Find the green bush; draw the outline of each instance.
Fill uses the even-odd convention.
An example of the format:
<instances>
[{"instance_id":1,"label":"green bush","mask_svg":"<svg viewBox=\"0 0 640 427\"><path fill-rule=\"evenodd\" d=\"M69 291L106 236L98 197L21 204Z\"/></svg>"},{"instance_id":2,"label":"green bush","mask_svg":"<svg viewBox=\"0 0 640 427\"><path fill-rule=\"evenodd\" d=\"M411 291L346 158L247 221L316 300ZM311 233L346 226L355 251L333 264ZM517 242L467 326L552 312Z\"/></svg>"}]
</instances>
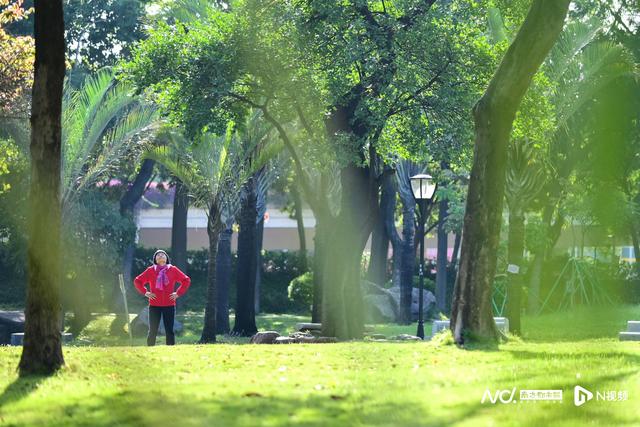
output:
<instances>
[{"instance_id":1,"label":"green bush","mask_svg":"<svg viewBox=\"0 0 640 427\"><path fill-rule=\"evenodd\" d=\"M290 282L288 289L288 297L291 302L301 309L310 310L313 299L313 277L312 273L308 272L297 277Z\"/></svg>"},{"instance_id":2,"label":"green bush","mask_svg":"<svg viewBox=\"0 0 640 427\"><path fill-rule=\"evenodd\" d=\"M299 251L262 251L262 274L260 290L261 311L269 313L293 313L301 311L301 307L295 305L288 297L288 286L292 280L304 273L300 268L301 262L301 257ZM309 258L307 261L311 265L313 259ZM307 310L307 307L302 307L303 312Z\"/></svg>"}]
</instances>

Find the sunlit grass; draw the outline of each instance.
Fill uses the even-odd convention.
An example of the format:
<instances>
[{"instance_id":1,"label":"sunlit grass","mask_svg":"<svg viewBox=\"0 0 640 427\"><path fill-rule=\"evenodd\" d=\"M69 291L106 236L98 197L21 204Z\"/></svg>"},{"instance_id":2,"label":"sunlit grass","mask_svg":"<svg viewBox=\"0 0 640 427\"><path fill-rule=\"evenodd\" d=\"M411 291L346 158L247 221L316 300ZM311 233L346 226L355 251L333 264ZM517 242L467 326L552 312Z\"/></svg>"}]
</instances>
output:
<instances>
[{"instance_id":1,"label":"sunlit grass","mask_svg":"<svg viewBox=\"0 0 640 427\"><path fill-rule=\"evenodd\" d=\"M640 395L640 342L618 342L616 336L626 320L640 317L640 307L623 307L613 309L586 310L523 319L523 327L530 337L501 344L496 348L459 349L454 346L422 342L394 343L353 342L315 345L187 345L147 347L117 347L69 346L65 348L66 367L56 376L45 379L18 380L15 370L20 352L19 347L0 348L0 425L101 426L125 425L306 426L436 426L445 425L468 426L499 425L519 426L638 425L640 421L638 410ZM511 389L563 389L563 403L481 404L484 389ZM573 387L578 384L592 390L626 390L629 400L618 402L590 401L580 408L573 405ZM259 317L261 328L288 330L305 317L272 315ZM86 335L109 329L109 317L100 317L89 325ZM189 327L179 342L195 337ZM600 323L586 321L596 315L605 318ZM401 328L413 331L415 324L404 327L394 327L394 333Z\"/></svg>"}]
</instances>

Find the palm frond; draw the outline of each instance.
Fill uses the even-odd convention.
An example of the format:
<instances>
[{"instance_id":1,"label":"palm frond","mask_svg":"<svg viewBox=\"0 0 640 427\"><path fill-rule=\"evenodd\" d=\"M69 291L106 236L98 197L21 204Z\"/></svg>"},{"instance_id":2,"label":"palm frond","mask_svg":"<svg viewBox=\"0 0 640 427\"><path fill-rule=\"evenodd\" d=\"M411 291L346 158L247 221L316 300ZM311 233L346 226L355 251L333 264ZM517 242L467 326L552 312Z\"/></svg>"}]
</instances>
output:
<instances>
[{"instance_id":1,"label":"palm frond","mask_svg":"<svg viewBox=\"0 0 640 427\"><path fill-rule=\"evenodd\" d=\"M508 161L508 167L506 179L505 196L508 205L510 209L525 206L535 199L541 190L544 179L544 170L541 162L538 161L535 151L531 143L523 139L517 139L509 146Z\"/></svg>"},{"instance_id":2,"label":"palm frond","mask_svg":"<svg viewBox=\"0 0 640 427\"><path fill-rule=\"evenodd\" d=\"M155 108L149 106L141 105L128 84L115 82L113 70L105 67L87 78L79 90L67 85L63 98L62 183L63 206L69 206L81 191L94 183L113 169L118 162L130 149L134 140L141 132L153 130L152 124L158 120Z\"/></svg>"},{"instance_id":3,"label":"palm frond","mask_svg":"<svg viewBox=\"0 0 640 427\"><path fill-rule=\"evenodd\" d=\"M113 170L118 164L121 159L133 148L131 142L133 138L142 133L152 131L151 126L157 121L157 111L155 107L140 106L132 110L103 136L101 149L79 182L76 191L80 190L94 184L101 177Z\"/></svg>"},{"instance_id":4,"label":"palm frond","mask_svg":"<svg viewBox=\"0 0 640 427\"><path fill-rule=\"evenodd\" d=\"M635 65L632 57L623 47L610 42L603 42L593 43L585 47L576 60L580 67L579 75L575 78L566 80L558 89L556 96L556 119L558 127L563 126L585 105L599 92L613 81L621 77L636 75Z\"/></svg>"},{"instance_id":5,"label":"palm frond","mask_svg":"<svg viewBox=\"0 0 640 427\"><path fill-rule=\"evenodd\" d=\"M558 40L550 53L545 65L546 71L548 75L552 80L557 81L566 73L569 67L574 61L577 55L588 45L593 41L602 28L603 23L594 18L585 22L577 21L572 22L566 25Z\"/></svg>"}]
</instances>

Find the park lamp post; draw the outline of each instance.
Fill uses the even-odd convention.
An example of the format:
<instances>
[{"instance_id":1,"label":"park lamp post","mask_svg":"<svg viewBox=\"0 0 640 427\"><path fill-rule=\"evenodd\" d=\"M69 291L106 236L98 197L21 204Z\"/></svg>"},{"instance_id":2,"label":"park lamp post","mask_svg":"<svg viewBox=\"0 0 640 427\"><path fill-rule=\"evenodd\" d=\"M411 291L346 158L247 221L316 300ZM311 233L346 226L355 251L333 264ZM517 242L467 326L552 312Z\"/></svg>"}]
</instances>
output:
<instances>
[{"instance_id":1,"label":"park lamp post","mask_svg":"<svg viewBox=\"0 0 640 427\"><path fill-rule=\"evenodd\" d=\"M424 278L424 260L425 256L424 241L424 237L425 223L428 205L433 199L436 188L436 184L431 176L426 174L418 174L410 178L412 191L419 209L419 231L420 253L419 276L419 294L418 323L417 336L424 340L423 298Z\"/></svg>"}]
</instances>

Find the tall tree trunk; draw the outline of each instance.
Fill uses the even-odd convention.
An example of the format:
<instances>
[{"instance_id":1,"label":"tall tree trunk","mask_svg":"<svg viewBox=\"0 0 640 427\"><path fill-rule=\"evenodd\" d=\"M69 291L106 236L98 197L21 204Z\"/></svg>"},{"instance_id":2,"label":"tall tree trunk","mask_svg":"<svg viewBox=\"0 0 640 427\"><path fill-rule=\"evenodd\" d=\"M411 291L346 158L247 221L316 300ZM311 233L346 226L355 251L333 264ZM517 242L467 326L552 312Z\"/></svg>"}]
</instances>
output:
<instances>
[{"instance_id":1,"label":"tall tree trunk","mask_svg":"<svg viewBox=\"0 0 640 427\"><path fill-rule=\"evenodd\" d=\"M446 301L447 314L450 314L451 312L452 301L454 286L457 280L458 270L458 256L461 244L462 236L461 232L459 231L455 233L453 251L450 265L449 269L449 273L447 285L447 303Z\"/></svg>"},{"instance_id":2,"label":"tall tree trunk","mask_svg":"<svg viewBox=\"0 0 640 427\"><path fill-rule=\"evenodd\" d=\"M261 293L262 263L262 252L264 232L264 219L261 219L256 226L256 267L255 290L255 299L254 310L255 314L260 313L260 297Z\"/></svg>"},{"instance_id":3,"label":"tall tree trunk","mask_svg":"<svg viewBox=\"0 0 640 427\"><path fill-rule=\"evenodd\" d=\"M216 343L217 319L217 252L222 225L220 215L220 210L214 202L209 210L207 230L209 241L209 247L207 277L207 287L205 309L204 324L199 343Z\"/></svg>"},{"instance_id":4,"label":"tall tree trunk","mask_svg":"<svg viewBox=\"0 0 640 427\"><path fill-rule=\"evenodd\" d=\"M468 193L463 232L465 237L463 241L459 276L455 287L451 327L456 343L463 345L467 333L494 339L499 335L492 317L491 294L496 264L504 191L508 141L515 115L532 78L555 42L563 26L570 0L534 0L526 18L515 39L507 51L485 93L473 109L475 125L475 140L474 159Z\"/></svg>"},{"instance_id":5,"label":"tall tree trunk","mask_svg":"<svg viewBox=\"0 0 640 427\"><path fill-rule=\"evenodd\" d=\"M537 314L540 308L540 295L544 264L552 252L560 236L562 228L564 224L564 217L558 212L552 225L553 211L558 207L554 204L548 204L543 211L543 223L545 226L545 239L539 251L536 252L531 268L528 299L528 310L529 314Z\"/></svg>"},{"instance_id":6,"label":"tall tree trunk","mask_svg":"<svg viewBox=\"0 0 640 427\"><path fill-rule=\"evenodd\" d=\"M228 334L230 330L229 315L229 294L231 282L232 266L231 238L234 230L229 226L222 231L219 237L218 249L216 261L217 267L217 308L216 312L217 324L217 334Z\"/></svg>"},{"instance_id":7,"label":"tall tree trunk","mask_svg":"<svg viewBox=\"0 0 640 427\"><path fill-rule=\"evenodd\" d=\"M454 244L451 263L455 265L458 261L458 259L460 248L462 238L462 234L460 232L456 232L454 239Z\"/></svg>"},{"instance_id":8,"label":"tall tree trunk","mask_svg":"<svg viewBox=\"0 0 640 427\"><path fill-rule=\"evenodd\" d=\"M238 237L238 261L236 286L237 296L236 301L235 320L233 334L241 336L251 336L257 332L255 320L255 290L256 268L256 218L257 212L256 201L256 177L251 177L244 186L245 194L242 201L239 219L240 230Z\"/></svg>"},{"instance_id":9,"label":"tall tree trunk","mask_svg":"<svg viewBox=\"0 0 640 427\"><path fill-rule=\"evenodd\" d=\"M155 161L146 158L141 165L140 169L133 182L127 189L120 201L120 213L122 217L134 223L134 207L144 193L148 182L152 177ZM110 330L111 334L124 334L124 326L127 322L124 313L124 301L119 286L118 280L114 278L112 287L111 306L112 310L116 313L116 317L110 326ZM132 284L132 271L135 252L135 246L136 230L132 229L133 232L127 236L127 243L123 254L122 263L122 269L124 281L127 285Z\"/></svg>"},{"instance_id":10,"label":"tall tree trunk","mask_svg":"<svg viewBox=\"0 0 640 427\"><path fill-rule=\"evenodd\" d=\"M419 240L416 241L415 208L416 204L414 198L402 198L403 212L403 226L401 246L400 281L400 324L410 324L412 320L411 310L414 281L416 254L416 248Z\"/></svg>"},{"instance_id":11,"label":"tall tree trunk","mask_svg":"<svg viewBox=\"0 0 640 427\"><path fill-rule=\"evenodd\" d=\"M336 221L332 234L331 247L326 256L323 282L322 333L327 336L334 336L340 339L362 338L364 330L364 312L360 273L363 252L375 220L376 211L375 207L376 199L372 186L370 172L368 167L347 166L341 170L342 197L340 214Z\"/></svg>"},{"instance_id":12,"label":"tall tree trunk","mask_svg":"<svg viewBox=\"0 0 640 427\"><path fill-rule=\"evenodd\" d=\"M389 214L388 204L395 204L395 193L389 186L384 184L384 181L396 179L393 174L386 174L382 177L383 181L380 197L379 208L378 206L379 213L373 229L371 240L371 254L367 277L370 281L383 287L387 280L388 251L390 240L386 230L385 222L388 220L385 216ZM390 214L393 216L393 209Z\"/></svg>"},{"instance_id":13,"label":"tall tree trunk","mask_svg":"<svg viewBox=\"0 0 640 427\"><path fill-rule=\"evenodd\" d=\"M127 189L120 201L120 213L122 217L134 222L134 207L144 193L148 182L152 177L155 161L146 158L141 165L140 169L133 182ZM128 240L123 257L122 266L124 279L126 285L132 283L132 271L133 259L135 251L135 229L132 234L127 236ZM117 312L123 311L123 301L119 290L119 286L115 280L112 299L112 308Z\"/></svg>"},{"instance_id":14,"label":"tall tree trunk","mask_svg":"<svg viewBox=\"0 0 640 427\"><path fill-rule=\"evenodd\" d=\"M513 207L509 209L508 251L508 264L515 266L518 271L508 273L507 298L507 304L506 311L509 321L510 331L520 336L521 330L521 324L520 320L521 310L521 297L523 266L523 260L525 233L525 218L523 210L518 207Z\"/></svg>"},{"instance_id":15,"label":"tall tree trunk","mask_svg":"<svg viewBox=\"0 0 640 427\"><path fill-rule=\"evenodd\" d=\"M330 229L324 226L330 221L318 215L316 221L314 243L313 266L313 292L312 315L312 322L317 323L321 323L322 315L322 301L323 293L322 288L324 281L324 277L326 269L327 253L329 251L330 233Z\"/></svg>"},{"instance_id":16,"label":"tall tree trunk","mask_svg":"<svg viewBox=\"0 0 640 427\"><path fill-rule=\"evenodd\" d=\"M61 318L60 293L60 242L61 212L60 189L61 154L61 119L63 82L65 73L65 52L63 6L61 0L35 0L35 71L32 95L31 134L30 150L31 162L31 172L29 205L28 282L25 315L26 319L24 345L19 364L19 372L21 376L33 374L50 374L58 370L64 363L61 342L60 322Z\"/></svg>"},{"instance_id":17,"label":"tall tree trunk","mask_svg":"<svg viewBox=\"0 0 640 427\"><path fill-rule=\"evenodd\" d=\"M544 229L545 241L533 252L533 261L530 268L529 279L529 284L527 304L527 312L530 314L536 314L540 306L540 289L543 264L549 244L548 240L555 207L553 200L548 200L542 211L542 222Z\"/></svg>"},{"instance_id":18,"label":"tall tree trunk","mask_svg":"<svg viewBox=\"0 0 640 427\"><path fill-rule=\"evenodd\" d=\"M294 214L297 226L299 241L300 267L300 271L304 272L308 270L307 250L305 228L304 223L302 202L300 194L294 183L291 187L291 192L294 204Z\"/></svg>"},{"instance_id":19,"label":"tall tree trunk","mask_svg":"<svg viewBox=\"0 0 640 427\"><path fill-rule=\"evenodd\" d=\"M636 262L633 264L636 272L640 274L640 263L638 260L640 257L640 244L639 240L638 235L639 230L637 221L635 216L632 216L628 222L629 231L633 246L634 250L634 257L636 258ZM640 195L637 195L634 201L637 204L640 200ZM629 196L630 191L628 189L625 193Z\"/></svg>"},{"instance_id":20,"label":"tall tree trunk","mask_svg":"<svg viewBox=\"0 0 640 427\"><path fill-rule=\"evenodd\" d=\"M448 201L443 198L439 203L439 220L437 230L437 248L436 271L436 304L437 310L443 313L447 312L447 284L448 280L447 273L448 234L445 228L445 219L448 214Z\"/></svg>"},{"instance_id":21,"label":"tall tree trunk","mask_svg":"<svg viewBox=\"0 0 640 427\"><path fill-rule=\"evenodd\" d=\"M388 194L388 201L381 211L384 221L385 229L386 233L389 238L392 248L392 253L393 267L391 275L393 287L400 287L400 282L402 261L401 252L402 240L397 231L395 221L395 214L397 190L395 183L395 178L388 180L383 180L383 193ZM398 322L401 322L401 315L399 312Z\"/></svg>"},{"instance_id":22,"label":"tall tree trunk","mask_svg":"<svg viewBox=\"0 0 640 427\"><path fill-rule=\"evenodd\" d=\"M187 221L189 204L187 187L179 180L175 185L175 191L173 205L171 244L171 257L172 263L185 273L187 272Z\"/></svg>"},{"instance_id":23,"label":"tall tree trunk","mask_svg":"<svg viewBox=\"0 0 640 427\"><path fill-rule=\"evenodd\" d=\"M630 233L633 247L634 251L634 257L636 258L636 262L634 264L636 271L640 271L640 266L638 261L638 257L640 257L640 245L638 237L637 226L635 223L635 219L631 219L630 224Z\"/></svg>"}]
</instances>

